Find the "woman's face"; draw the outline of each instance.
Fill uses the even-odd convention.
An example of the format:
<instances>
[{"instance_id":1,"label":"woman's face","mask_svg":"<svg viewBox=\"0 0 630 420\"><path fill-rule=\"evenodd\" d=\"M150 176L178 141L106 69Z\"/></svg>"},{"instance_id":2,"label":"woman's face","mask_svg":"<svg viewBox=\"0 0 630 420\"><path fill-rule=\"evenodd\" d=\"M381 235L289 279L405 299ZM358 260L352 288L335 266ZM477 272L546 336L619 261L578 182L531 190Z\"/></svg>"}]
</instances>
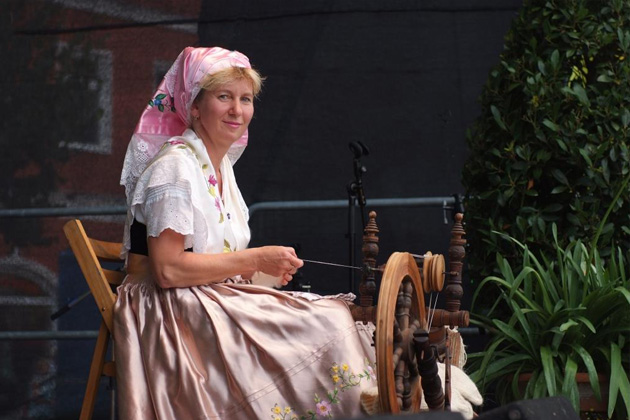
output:
<instances>
[{"instance_id":1,"label":"woman's face","mask_svg":"<svg viewBox=\"0 0 630 420\"><path fill-rule=\"evenodd\" d=\"M252 84L249 80L241 79L226 84L216 90L203 92L201 98L193 103L191 110L193 117L199 116L199 120L193 119L193 128L203 140L208 140L217 146L221 145L228 147L242 136L249 124L254 114L254 97Z\"/></svg>"}]
</instances>

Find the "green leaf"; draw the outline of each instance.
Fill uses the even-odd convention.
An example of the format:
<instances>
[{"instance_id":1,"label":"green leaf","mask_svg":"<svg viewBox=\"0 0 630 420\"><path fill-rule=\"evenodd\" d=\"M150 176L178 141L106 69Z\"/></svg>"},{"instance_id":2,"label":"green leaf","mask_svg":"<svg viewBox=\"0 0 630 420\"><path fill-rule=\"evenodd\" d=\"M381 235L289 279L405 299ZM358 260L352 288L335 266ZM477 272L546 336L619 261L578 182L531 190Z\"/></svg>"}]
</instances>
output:
<instances>
[{"instance_id":1,"label":"green leaf","mask_svg":"<svg viewBox=\"0 0 630 420\"><path fill-rule=\"evenodd\" d=\"M550 349L546 346L542 346L540 349L540 353L542 364L545 380L550 397L557 395L555 370L553 361L553 357Z\"/></svg>"},{"instance_id":2,"label":"green leaf","mask_svg":"<svg viewBox=\"0 0 630 420\"><path fill-rule=\"evenodd\" d=\"M544 125L551 129L552 131L557 132L558 132L560 128L558 125L551 121L547 119L544 119L543 121L543 125Z\"/></svg>"},{"instance_id":3,"label":"green leaf","mask_svg":"<svg viewBox=\"0 0 630 420\"><path fill-rule=\"evenodd\" d=\"M551 61L552 67L555 69L553 70L558 69L559 60L559 56L560 56L559 52L557 49L553 51L551 55Z\"/></svg>"},{"instance_id":4,"label":"green leaf","mask_svg":"<svg viewBox=\"0 0 630 420\"><path fill-rule=\"evenodd\" d=\"M590 106L590 102L588 98L587 94L583 87L579 84L575 83L572 88L572 90L574 94L582 104L586 106Z\"/></svg>"},{"instance_id":5,"label":"green leaf","mask_svg":"<svg viewBox=\"0 0 630 420\"><path fill-rule=\"evenodd\" d=\"M579 411L579 394L576 379L578 364L570 356L566 362L564 370L564 377L562 387L562 394L568 396L572 403L574 407L577 407Z\"/></svg>"},{"instance_id":6,"label":"green leaf","mask_svg":"<svg viewBox=\"0 0 630 420\"><path fill-rule=\"evenodd\" d=\"M579 324L573 320L569 320L560 325L560 331L564 332L568 330L571 326L575 326Z\"/></svg>"},{"instance_id":7,"label":"green leaf","mask_svg":"<svg viewBox=\"0 0 630 420\"><path fill-rule=\"evenodd\" d=\"M166 98L166 94L158 94L156 97L156 99L164 99Z\"/></svg>"},{"instance_id":8,"label":"green leaf","mask_svg":"<svg viewBox=\"0 0 630 420\"><path fill-rule=\"evenodd\" d=\"M596 329L595 327L590 320L582 316L579 316L579 315L574 318L578 320L582 323L582 324L586 326L591 332L595 334L596 333Z\"/></svg>"},{"instance_id":9,"label":"green leaf","mask_svg":"<svg viewBox=\"0 0 630 420\"><path fill-rule=\"evenodd\" d=\"M630 382L621 361L621 350L616 343L611 343L611 372L609 386L608 415L611 418L614 411L619 393L620 393L625 404L626 413L630 413Z\"/></svg>"},{"instance_id":10,"label":"green leaf","mask_svg":"<svg viewBox=\"0 0 630 420\"><path fill-rule=\"evenodd\" d=\"M599 76L598 76L597 80L598 82L607 83L613 82L613 79L608 76L609 75L603 74Z\"/></svg>"},{"instance_id":11,"label":"green leaf","mask_svg":"<svg viewBox=\"0 0 630 420\"><path fill-rule=\"evenodd\" d=\"M509 325L502 321L494 319L495 326L507 337L512 340L516 343L523 349L530 349L527 342L527 338L522 335L517 329Z\"/></svg>"},{"instance_id":12,"label":"green leaf","mask_svg":"<svg viewBox=\"0 0 630 420\"><path fill-rule=\"evenodd\" d=\"M591 387L597 399L601 400L601 392L599 384L599 379L597 371L591 355L583 346L576 344L571 344L570 346L573 350L579 354L587 370Z\"/></svg>"},{"instance_id":13,"label":"green leaf","mask_svg":"<svg viewBox=\"0 0 630 420\"><path fill-rule=\"evenodd\" d=\"M498 109L495 105L491 105L491 112L494 118L494 119L497 123L502 129L507 131L507 130L506 126L501 117L500 111Z\"/></svg>"},{"instance_id":14,"label":"green leaf","mask_svg":"<svg viewBox=\"0 0 630 420\"><path fill-rule=\"evenodd\" d=\"M589 156L587 151L583 149L579 149L579 152L580 154L587 163L589 166L593 166L592 162Z\"/></svg>"},{"instance_id":15,"label":"green leaf","mask_svg":"<svg viewBox=\"0 0 630 420\"><path fill-rule=\"evenodd\" d=\"M568 180L566 176L563 172L558 169L553 169L551 172L554 178L561 183L568 186L569 184Z\"/></svg>"}]
</instances>

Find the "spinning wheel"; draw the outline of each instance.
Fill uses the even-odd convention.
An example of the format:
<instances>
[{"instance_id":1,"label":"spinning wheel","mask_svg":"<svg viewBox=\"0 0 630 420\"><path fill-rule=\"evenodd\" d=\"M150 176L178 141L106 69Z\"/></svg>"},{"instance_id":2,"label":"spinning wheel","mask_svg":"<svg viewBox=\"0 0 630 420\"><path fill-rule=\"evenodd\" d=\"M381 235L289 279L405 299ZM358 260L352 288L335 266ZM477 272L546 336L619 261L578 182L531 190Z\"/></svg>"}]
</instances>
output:
<instances>
[{"instance_id":1,"label":"spinning wheel","mask_svg":"<svg viewBox=\"0 0 630 420\"><path fill-rule=\"evenodd\" d=\"M378 379L378 389L381 413L419 412L423 395L430 409L449 409L450 399L450 364L446 326L468 326L469 313L459 309L463 291L461 283L461 271L463 264L465 240L461 214L456 215L449 248L449 271L445 270L444 256L428 252L422 256L399 252L392 254L384 268L377 306L373 306L373 297L376 289L375 272L379 271L375 263L378 252L378 228L375 221L376 213L371 211L363 240L364 268L362 281L359 286L360 304L351 310L355 321L372 322L376 325L375 344ZM427 326L427 311L425 304L424 293L443 291L446 298L445 309L432 309L432 326ZM445 388L444 393L437 371L436 357L445 363L446 369ZM420 275L419 265L423 267Z\"/></svg>"},{"instance_id":2,"label":"spinning wheel","mask_svg":"<svg viewBox=\"0 0 630 420\"><path fill-rule=\"evenodd\" d=\"M394 253L389 259L383 274L376 317L376 336L375 343L377 359L379 397L382 411L392 413L398 413L406 411L419 412L422 398L420 380L413 342L413 333L419 328L426 329L426 312L422 282L415 260L409 253Z\"/></svg>"}]
</instances>

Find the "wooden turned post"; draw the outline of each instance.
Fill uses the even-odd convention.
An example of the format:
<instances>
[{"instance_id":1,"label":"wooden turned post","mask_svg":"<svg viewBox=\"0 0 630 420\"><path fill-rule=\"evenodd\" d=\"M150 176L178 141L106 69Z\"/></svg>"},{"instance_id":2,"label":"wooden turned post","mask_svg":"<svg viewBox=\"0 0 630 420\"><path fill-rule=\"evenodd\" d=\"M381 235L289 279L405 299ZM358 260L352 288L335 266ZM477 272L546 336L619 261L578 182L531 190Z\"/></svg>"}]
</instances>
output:
<instances>
[{"instance_id":1,"label":"wooden turned post","mask_svg":"<svg viewBox=\"0 0 630 420\"><path fill-rule=\"evenodd\" d=\"M455 222L451 232L451 237L449 249L449 270L447 273L447 285L444 293L446 298L445 309L450 312L455 312L459 311L461 304L461 299L463 295L462 278L462 272L463 262L465 255L465 247L466 241L463 237L465 234L462 224L463 215L460 213L455 214Z\"/></svg>"},{"instance_id":2,"label":"wooden turned post","mask_svg":"<svg viewBox=\"0 0 630 420\"><path fill-rule=\"evenodd\" d=\"M370 210L369 215L369 220L364 230L362 250L363 256L363 266L364 268L359 286L360 306L364 308L373 306L376 292L375 271L373 270L376 266L376 261L379 251L378 243L379 239L377 235L379 231L376 222L376 212Z\"/></svg>"},{"instance_id":3,"label":"wooden turned post","mask_svg":"<svg viewBox=\"0 0 630 420\"><path fill-rule=\"evenodd\" d=\"M424 396L425 401L430 410L443 410L445 406L445 397L442 386L442 383L438 373L437 358L437 352L435 347L430 345L428 331L419 329L413 333L413 343L418 365L418 369L421 379L421 386Z\"/></svg>"}]
</instances>

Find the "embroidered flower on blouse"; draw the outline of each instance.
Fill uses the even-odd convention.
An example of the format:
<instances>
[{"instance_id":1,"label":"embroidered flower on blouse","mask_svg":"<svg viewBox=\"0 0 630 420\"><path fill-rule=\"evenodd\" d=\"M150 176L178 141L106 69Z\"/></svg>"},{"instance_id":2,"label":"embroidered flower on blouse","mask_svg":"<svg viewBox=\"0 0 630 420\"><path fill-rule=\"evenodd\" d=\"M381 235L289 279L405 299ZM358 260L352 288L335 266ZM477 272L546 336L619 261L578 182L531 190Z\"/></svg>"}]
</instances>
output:
<instances>
[{"instance_id":1,"label":"embroidered flower on blouse","mask_svg":"<svg viewBox=\"0 0 630 420\"><path fill-rule=\"evenodd\" d=\"M213 186L214 187L218 184L216 177L212 174L210 174L208 180L209 184Z\"/></svg>"},{"instance_id":2,"label":"embroidered flower on blouse","mask_svg":"<svg viewBox=\"0 0 630 420\"><path fill-rule=\"evenodd\" d=\"M148 101L148 105L151 107L156 107L160 112L164 112L165 109L169 109L172 112L176 112L176 109L174 105L174 97L167 97L167 94L160 93L153 99Z\"/></svg>"}]
</instances>

